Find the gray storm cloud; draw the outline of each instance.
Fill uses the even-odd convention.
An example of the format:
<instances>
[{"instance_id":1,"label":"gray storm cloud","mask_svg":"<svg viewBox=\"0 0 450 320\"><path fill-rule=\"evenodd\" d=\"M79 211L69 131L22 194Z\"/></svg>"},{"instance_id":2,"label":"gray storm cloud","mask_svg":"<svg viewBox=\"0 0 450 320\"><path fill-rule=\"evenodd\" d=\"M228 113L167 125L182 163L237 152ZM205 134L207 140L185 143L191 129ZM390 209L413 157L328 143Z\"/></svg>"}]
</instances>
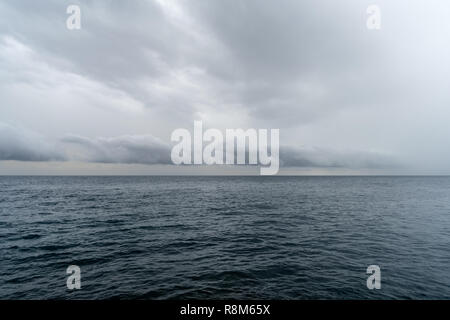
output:
<instances>
[{"instance_id":1,"label":"gray storm cloud","mask_svg":"<svg viewBox=\"0 0 450 320\"><path fill-rule=\"evenodd\" d=\"M70 135L63 138L62 142L79 146L78 153L72 153L72 158L76 160L82 160L91 162L141 164L171 164L169 146L165 144L158 139L150 135L136 136L124 136L109 138L101 138L91 139L80 136Z\"/></svg>"},{"instance_id":2,"label":"gray storm cloud","mask_svg":"<svg viewBox=\"0 0 450 320\"><path fill-rule=\"evenodd\" d=\"M65 26L67 3L55 0L41 1L7 1L0 3L0 121L17 124L48 138L47 142L34 138L35 147L16 129L8 129L8 138L0 139L3 159L79 159L84 161L120 163L169 163L165 151L170 148L169 137L173 130L180 127L189 128L194 120L201 120L211 128L280 128L281 160L285 166L306 166L359 168L402 167L450 171L450 149L446 148L450 134L449 117L450 44L447 40L450 29L450 4L444 1L375 1L381 10L381 30L371 31L366 28L366 9L373 1L294 0L166 1L71 1L81 7L82 29L70 32ZM21 143L11 144L14 138Z\"/></svg>"},{"instance_id":3,"label":"gray storm cloud","mask_svg":"<svg viewBox=\"0 0 450 320\"><path fill-rule=\"evenodd\" d=\"M54 142L49 141L43 136L37 133L21 127L17 127L0 122L0 160L35 161L82 161L100 163L147 164L171 164L170 154L172 146L151 135L129 135L114 137L104 137L92 138L76 135L67 135L58 141ZM396 165L388 156L374 153L360 152L339 152L319 149L309 150L282 146L280 151L280 163L282 167L310 167L333 168L390 168Z\"/></svg>"}]
</instances>

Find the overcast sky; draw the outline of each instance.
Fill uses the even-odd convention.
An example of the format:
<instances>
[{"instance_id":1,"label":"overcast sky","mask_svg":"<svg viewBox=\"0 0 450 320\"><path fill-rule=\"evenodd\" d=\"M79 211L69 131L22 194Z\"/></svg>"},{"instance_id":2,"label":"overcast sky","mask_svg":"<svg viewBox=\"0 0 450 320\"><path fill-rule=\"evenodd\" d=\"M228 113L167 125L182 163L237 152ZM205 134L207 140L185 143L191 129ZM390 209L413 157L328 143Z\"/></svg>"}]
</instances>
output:
<instances>
[{"instance_id":1,"label":"overcast sky","mask_svg":"<svg viewBox=\"0 0 450 320\"><path fill-rule=\"evenodd\" d=\"M12 0L0 2L0 174L106 174L258 173L257 168L181 168L170 165L171 133L177 128L193 129L193 120L202 120L206 128L279 128L281 173L339 173L450 174L450 27L450 2L414 0L365 1L359 0L288 0L90 1L31 1ZM81 9L81 30L66 29L66 7L77 3ZM381 10L381 30L368 30L366 7L376 3Z\"/></svg>"}]
</instances>

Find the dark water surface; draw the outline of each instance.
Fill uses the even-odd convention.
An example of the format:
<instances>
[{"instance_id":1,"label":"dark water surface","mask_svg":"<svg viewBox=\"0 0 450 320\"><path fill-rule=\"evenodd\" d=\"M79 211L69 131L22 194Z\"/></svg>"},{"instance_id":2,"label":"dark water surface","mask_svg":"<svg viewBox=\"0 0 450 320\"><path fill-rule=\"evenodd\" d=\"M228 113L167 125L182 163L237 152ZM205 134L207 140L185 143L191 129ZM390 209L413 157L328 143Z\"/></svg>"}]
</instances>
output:
<instances>
[{"instance_id":1,"label":"dark water surface","mask_svg":"<svg viewBox=\"0 0 450 320\"><path fill-rule=\"evenodd\" d=\"M450 298L450 177L0 177L0 298L5 299L75 299L133 298L156 299L190 298L321 299L373 298L381 299L416 298ZM70 291L66 288L66 268L73 264L81 266L82 290ZM373 264L381 266L381 290L368 290L366 286L366 267Z\"/></svg>"}]
</instances>

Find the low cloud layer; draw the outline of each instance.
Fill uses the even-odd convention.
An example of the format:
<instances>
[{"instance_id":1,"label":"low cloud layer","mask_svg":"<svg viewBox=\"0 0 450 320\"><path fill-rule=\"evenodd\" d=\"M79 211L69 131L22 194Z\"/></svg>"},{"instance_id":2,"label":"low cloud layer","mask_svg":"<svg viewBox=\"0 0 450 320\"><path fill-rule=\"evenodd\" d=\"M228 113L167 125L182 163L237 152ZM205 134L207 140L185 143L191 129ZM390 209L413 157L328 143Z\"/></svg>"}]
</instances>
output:
<instances>
[{"instance_id":1,"label":"low cloud layer","mask_svg":"<svg viewBox=\"0 0 450 320\"><path fill-rule=\"evenodd\" d=\"M282 167L306 167L329 168L367 169L391 169L401 167L401 164L391 155L382 153L353 150L338 151L338 150L314 148L315 149L303 149L287 147L280 150L280 163Z\"/></svg>"},{"instance_id":2,"label":"low cloud layer","mask_svg":"<svg viewBox=\"0 0 450 320\"><path fill-rule=\"evenodd\" d=\"M24 128L15 127L15 126L0 122L0 160L34 161L46 161L65 160L65 158L55 146L47 142L44 137Z\"/></svg>"},{"instance_id":3,"label":"low cloud layer","mask_svg":"<svg viewBox=\"0 0 450 320\"><path fill-rule=\"evenodd\" d=\"M63 138L62 142L78 147L70 152L72 160L79 160L91 162L139 164L170 164L170 149L168 145L150 135L134 136L124 136L109 138L102 138L90 139L86 137L71 135Z\"/></svg>"},{"instance_id":4,"label":"low cloud layer","mask_svg":"<svg viewBox=\"0 0 450 320\"><path fill-rule=\"evenodd\" d=\"M150 135L129 135L114 137L108 137L90 138L77 135L67 135L61 139L53 142L49 141L43 136L35 132L19 127L0 122L0 160L33 161L78 161L98 163L145 164L149 165L156 164L168 165L172 163L170 156L172 145ZM396 165L391 158L386 155L357 151L340 152L331 150L315 149L303 149L280 146L280 166L285 167L309 167L332 168L351 168L355 169L370 168L392 168Z\"/></svg>"}]
</instances>

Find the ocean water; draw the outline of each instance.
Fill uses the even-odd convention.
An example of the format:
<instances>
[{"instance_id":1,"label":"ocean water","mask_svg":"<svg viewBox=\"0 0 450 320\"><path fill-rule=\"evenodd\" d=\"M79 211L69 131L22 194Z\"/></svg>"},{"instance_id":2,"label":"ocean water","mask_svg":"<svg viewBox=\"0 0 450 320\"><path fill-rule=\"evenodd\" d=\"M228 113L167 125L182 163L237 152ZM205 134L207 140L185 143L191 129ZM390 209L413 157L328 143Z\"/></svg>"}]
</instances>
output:
<instances>
[{"instance_id":1,"label":"ocean water","mask_svg":"<svg viewBox=\"0 0 450 320\"><path fill-rule=\"evenodd\" d=\"M450 299L450 177L0 177L0 299L106 299L111 298L134 299L360 299ZM66 288L66 267L77 264L81 269L81 289L71 291ZM366 285L368 266L374 264L381 267L381 290L369 290Z\"/></svg>"}]
</instances>

